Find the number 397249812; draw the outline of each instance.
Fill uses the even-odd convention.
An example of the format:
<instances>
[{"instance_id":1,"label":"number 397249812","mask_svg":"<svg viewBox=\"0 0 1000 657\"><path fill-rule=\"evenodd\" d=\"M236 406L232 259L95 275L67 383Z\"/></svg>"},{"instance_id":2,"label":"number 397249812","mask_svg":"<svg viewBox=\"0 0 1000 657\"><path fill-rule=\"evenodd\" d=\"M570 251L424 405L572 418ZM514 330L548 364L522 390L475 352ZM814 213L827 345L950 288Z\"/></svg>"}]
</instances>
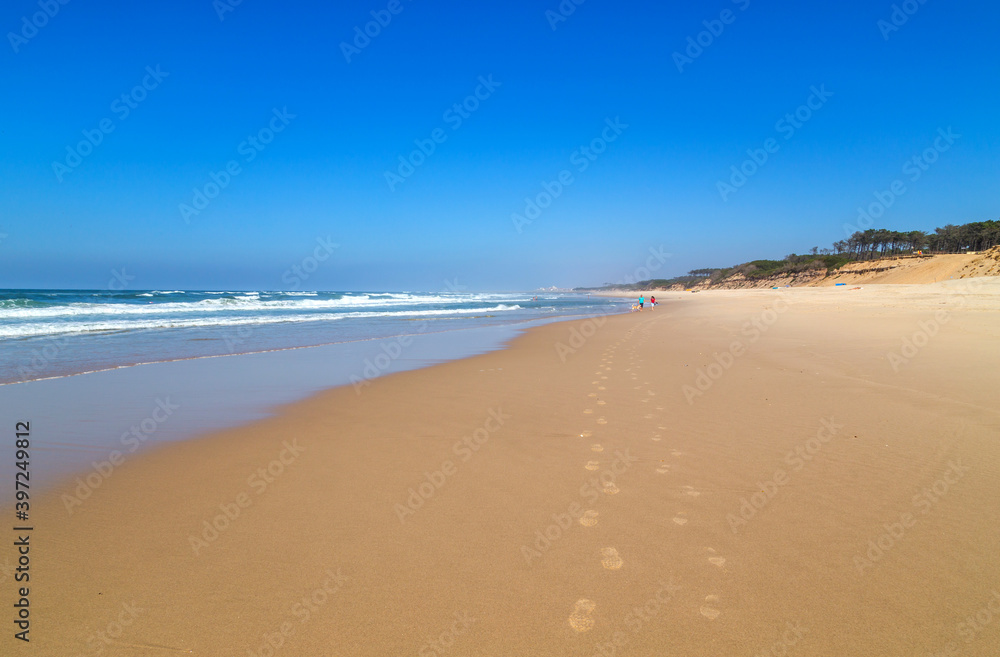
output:
<instances>
[{"instance_id":1,"label":"number 397249812","mask_svg":"<svg viewBox=\"0 0 1000 657\"><path fill-rule=\"evenodd\" d=\"M29 487L30 473L29 468L30 458L28 450L30 446L30 424L26 422L17 422L15 429L15 458L17 470L15 477L15 504L16 514L19 520L24 521L28 520L29 500Z\"/></svg>"}]
</instances>

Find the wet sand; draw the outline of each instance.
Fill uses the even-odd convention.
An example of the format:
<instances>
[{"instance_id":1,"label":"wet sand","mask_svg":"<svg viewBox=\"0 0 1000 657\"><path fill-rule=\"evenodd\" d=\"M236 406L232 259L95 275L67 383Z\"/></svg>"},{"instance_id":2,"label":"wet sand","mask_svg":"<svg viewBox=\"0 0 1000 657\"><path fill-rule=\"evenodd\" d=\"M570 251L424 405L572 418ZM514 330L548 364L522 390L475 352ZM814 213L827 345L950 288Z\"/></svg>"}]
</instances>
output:
<instances>
[{"instance_id":1,"label":"wet sand","mask_svg":"<svg viewBox=\"0 0 1000 657\"><path fill-rule=\"evenodd\" d=\"M656 294L662 304L653 311L539 327L516 339L508 349L321 393L251 425L159 447L129 459L80 502L73 477L33 503L31 641L24 654L169 655L513 655L918 655L930 654L994 655L1000 645L1000 347L1000 287L994 279L972 290L949 285ZM14 586L6 570L0 574L8 599ZM16 560L9 540L0 559Z\"/></svg>"}]
</instances>

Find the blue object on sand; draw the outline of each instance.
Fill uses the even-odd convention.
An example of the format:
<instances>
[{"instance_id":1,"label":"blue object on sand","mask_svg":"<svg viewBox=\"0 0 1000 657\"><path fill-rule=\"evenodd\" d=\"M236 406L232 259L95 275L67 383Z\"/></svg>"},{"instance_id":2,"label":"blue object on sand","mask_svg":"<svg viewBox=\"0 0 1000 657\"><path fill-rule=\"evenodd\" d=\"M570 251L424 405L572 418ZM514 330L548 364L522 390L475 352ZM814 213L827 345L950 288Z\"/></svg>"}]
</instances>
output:
<instances>
[{"instance_id":1,"label":"blue object on sand","mask_svg":"<svg viewBox=\"0 0 1000 657\"><path fill-rule=\"evenodd\" d=\"M843 286L847 284L845 283L838 283L834 285L838 286Z\"/></svg>"}]
</instances>

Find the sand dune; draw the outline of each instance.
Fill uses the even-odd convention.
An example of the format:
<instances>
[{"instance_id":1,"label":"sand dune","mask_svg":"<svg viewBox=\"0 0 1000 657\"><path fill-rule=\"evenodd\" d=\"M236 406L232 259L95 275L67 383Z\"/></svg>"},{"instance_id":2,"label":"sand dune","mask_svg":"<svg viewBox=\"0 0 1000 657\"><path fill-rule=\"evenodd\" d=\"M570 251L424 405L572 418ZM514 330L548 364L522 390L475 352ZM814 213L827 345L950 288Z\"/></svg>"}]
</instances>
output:
<instances>
[{"instance_id":1,"label":"sand dune","mask_svg":"<svg viewBox=\"0 0 1000 657\"><path fill-rule=\"evenodd\" d=\"M846 265L830 276L817 283L821 285L833 285L837 283L864 284L918 284L939 282L946 280L980 276L1000 276L1000 247L995 247L989 251L977 254L938 255L925 257L893 258Z\"/></svg>"}]
</instances>

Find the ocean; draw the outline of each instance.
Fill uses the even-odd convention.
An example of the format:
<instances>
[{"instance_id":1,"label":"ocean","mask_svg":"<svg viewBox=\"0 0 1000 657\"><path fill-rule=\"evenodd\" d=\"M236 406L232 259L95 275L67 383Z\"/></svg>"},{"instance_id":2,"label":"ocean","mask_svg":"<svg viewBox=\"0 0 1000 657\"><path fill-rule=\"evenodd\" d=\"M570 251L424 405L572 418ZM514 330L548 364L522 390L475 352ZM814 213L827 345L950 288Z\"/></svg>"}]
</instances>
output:
<instances>
[{"instance_id":1,"label":"ocean","mask_svg":"<svg viewBox=\"0 0 1000 657\"><path fill-rule=\"evenodd\" d=\"M533 293L491 293L219 291L0 290L0 347L5 355L0 362L0 384L57 377L145 363L274 350L497 325L508 325L549 318L603 314L622 306L620 301L577 294Z\"/></svg>"},{"instance_id":2,"label":"ocean","mask_svg":"<svg viewBox=\"0 0 1000 657\"><path fill-rule=\"evenodd\" d=\"M116 451L131 455L131 450L183 439L267 417L279 406L333 386L350 385L361 395L374 378L499 349L524 328L560 319L608 314L628 306L627 302L582 294L365 292L2 290L0 298L0 425L13 427L15 422L31 422L33 433L33 482L47 486L73 473L99 472ZM11 451L0 462L7 467Z\"/></svg>"}]
</instances>

